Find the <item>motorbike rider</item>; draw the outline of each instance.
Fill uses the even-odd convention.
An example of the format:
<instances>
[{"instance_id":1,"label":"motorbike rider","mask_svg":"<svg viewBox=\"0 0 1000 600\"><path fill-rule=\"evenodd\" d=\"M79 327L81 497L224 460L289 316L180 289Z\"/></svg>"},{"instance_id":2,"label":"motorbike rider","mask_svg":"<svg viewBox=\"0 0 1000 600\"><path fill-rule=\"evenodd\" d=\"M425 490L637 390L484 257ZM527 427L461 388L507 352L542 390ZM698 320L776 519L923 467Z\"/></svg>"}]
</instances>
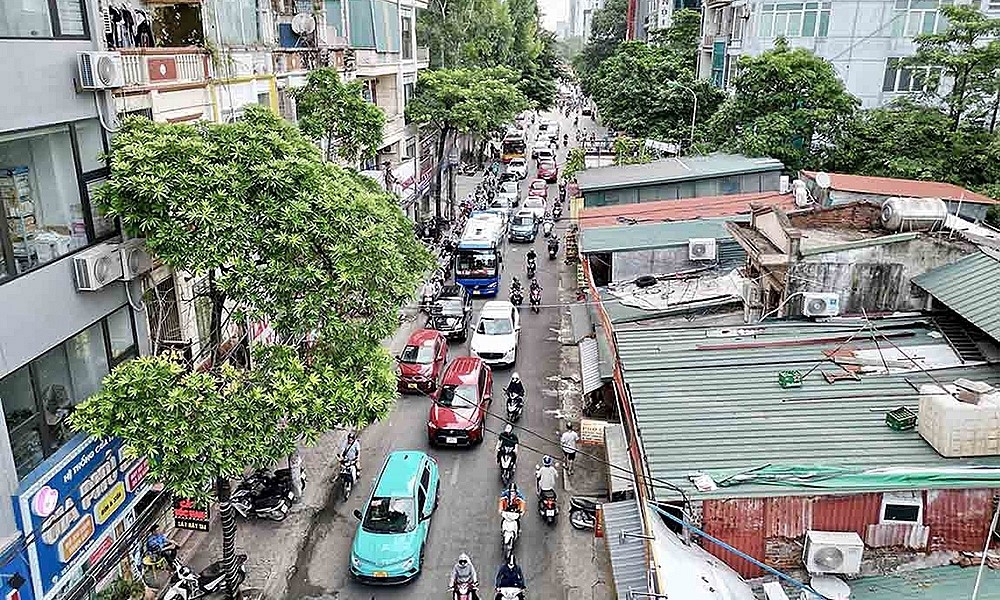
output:
<instances>
[{"instance_id":1,"label":"motorbike rider","mask_svg":"<svg viewBox=\"0 0 1000 600\"><path fill-rule=\"evenodd\" d=\"M521 290L522 285L518 278L515 275L512 279L511 286L511 290L512 292L516 290Z\"/></svg>"},{"instance_id":2,"label":"motorbike rider","mask_svg":"<svg viewBox=\"0 0 1000 600\"><path fill-rule=\"evenodd\" d=\"M556 480L558 475L557 469L553 466L553 459L547 455L543 457L543 464L536 469L536 490L539 497L545 492L555 493Z\"/></svg>"},{"instance_id":3,"label":"motorbike rider","mask_svg":"<svg viewBox=\"0 0 1000 600\"><path fill-rule=\"evenodd\" d=\"M355 472L360 473L359 457L361 448L357 432L351 429L348 434L340 453L340 460L343 465L353 465Z\"/></svg>"},{"instance_id":4,"label":"motorbike rider","mask_svg":"<svg viewBox=\"0 0 1000 600\"><path fill-rule=\"evenodd\" d=\"M497 458L498 465L502 455L509 452L516 456L519 442L517 435L513 431L513 427L508 423L498 437L496 448Z\"/></svg>"},{"instance_id":5,"label":"motorbike rider","mask_svg":"<svg viewBox=\"0 0 1000 600\"><path fill-rule=\"evenodd\" d=\"M563 136L563 141L564 147L568 146L569 138L568 133L565 133Z\"/></svg>"},{"instance_id":6,"label":"motorbike rider","mask_svg":"<svg viewBox=\"0 0 1000 600\"><path fill-rule=\"evenodd\" d=\"M525 389L523 383L520 378L518 373L514 372L508 385L505 389L505 392L509 395L517 395L524 399L525 393Z\"/></svg>"},{"instance_id":7,"label":"motorbike rider","mask_svg":"<svg viewBox=\"0 0 1000 600\"><path fill-rule=\"evenodd\" d=\"M518 600L523 600L524 596L523 590L526 587L522 570L516 561L514 554L512 552L507 558L505 564L500 567L496 577L495 586L497 589L496 599L498 600L502 597L499 591L502 588L516 588L522 591L518 595Z\"/></svg>"},{"instance_id":8,"label":"motorbike rider","mask_svg":"<svg viewBox=\"0 0 1000 600\"><path fill-rule=\"evenodd\" d=\"M547 243L548 249L551 254L557 254L559 250L559 242L557 236L553 235L553 236L549 237Z\"/></svg>"},{"instance_id":9,"label":"motorbike rider","mask_svg":"<svg viewBox=\"0 0 1000 600\"><path fill-rule=\"evenodd\" d=\"M499 505L499 513L510 512L514 512L523 514L525 509L525 501L524 496L517 487L515 482L511 481L508 487L500 494Z\"/></svg>"},{"instance_id":10,"label":"motorbike rider","mask_svg":"<svg viewBox=\"0 0 1000 600\"><path fill-rule=\"evenodd\" d=\"M173 564L176 559L179 546L176 542L167 537L161 532L158 524L154 524L151 528L145 544L147 553L156 561L161 557L166 560L168 564Z\"/></svg>"},{"instance_id":11,"label":"motorbike rider","mask_svg":"<svg viewBox=\"0 0 1000 600\"><path fill-rule=\"evenodd\" d=\"M525 256L525 261L526 267L531 264L535 264L537 257L537 255L532 247L527 252Z\"/></svg>"},{"instance_id":12,"label":"motorbike rider","mask_svg":"<svg viewBox=\"0 0 1000 600\"><path fill-rule=\"evenodd\" d=\"M451 577L449 588L454 590L458 584L465 583L469 583L471 595L473 600L478 600L477 590L479 582L477 573L471 561L470 557L463 552L459 557L457 562L454 566Z\"/></svg>"},{"instance_id":13,"label":"motorbike rider","mask_svg":"<svg viewBox=\"0 0 1000 600\"><path fill-rule=\"evenodd\" d=\"M538 282L537 278L532 278L530 286L530 294L534 294L537 290L538 295L541 296L542 288Z\"/></svg>"}]
</instances>

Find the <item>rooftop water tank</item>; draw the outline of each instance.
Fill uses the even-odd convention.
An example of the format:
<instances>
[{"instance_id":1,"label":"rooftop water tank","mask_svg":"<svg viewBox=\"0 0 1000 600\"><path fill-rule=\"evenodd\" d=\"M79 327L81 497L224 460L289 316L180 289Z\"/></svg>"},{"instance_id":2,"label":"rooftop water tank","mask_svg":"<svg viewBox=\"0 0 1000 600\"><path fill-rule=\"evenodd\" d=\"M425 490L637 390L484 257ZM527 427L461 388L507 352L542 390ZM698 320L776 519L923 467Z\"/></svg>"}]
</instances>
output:
<instances>
[{"instance_id":1,"label":"rooftop water tank","mask_svg":"<svg viewBox=\"0 0 1000 600\"><path fill-rule=\"evenodd\" d=\"M895 197L887 200L883 203L881 213L881 221L883 226L890 231L923 231L935 229L942 227L948 215L948 210L945 202L937 198L909 198Z\"/></svg>"}]
</instances>

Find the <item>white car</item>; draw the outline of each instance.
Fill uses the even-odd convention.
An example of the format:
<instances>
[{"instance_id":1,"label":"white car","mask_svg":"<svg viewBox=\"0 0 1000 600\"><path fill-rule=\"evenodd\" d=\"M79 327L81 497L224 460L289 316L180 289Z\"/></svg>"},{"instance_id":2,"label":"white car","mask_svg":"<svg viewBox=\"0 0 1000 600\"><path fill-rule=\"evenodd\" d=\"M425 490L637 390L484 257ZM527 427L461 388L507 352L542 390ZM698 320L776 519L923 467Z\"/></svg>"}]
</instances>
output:
<instances>
[{"instance_id":1,"label":"white car","mask_svg":"<svg viewBox=\"0 0 1000 600\"><path fill-rule=\"evenodd\" d=\"M549 140L540 139L534 143L531 150L532 154L531 153L532 158L537 159L541 153L549 157L553 156L551 146Z\"/></svg>"},{"instance_id":2,"label":"white car","mask_svg":"<svg viewBox=\"0 0 1000 600\"><path fill-rule=\"evenodd\" d=\"M545 215L546 210L545 199L538 196L529 196L524 202L521 208L521 212L529 212L533 213L536 219L541 220Z\"/></svg>"},{"instance_id":3,"label":"white car","mask_svg":"<svg viewBox=\"0 0 1000 600\"><path fill-rule=\"evenodd\" d=\"M502 365L509 366L515 364L520 330L519 315L517 308L507 301L489 301L483 306L471 340L470 347L472 354L479 357L489 365Z\"/></svg>"},{"instance_id":4,"label":"white car","mask_svg":"<svg viewBox=\"0 0 1000 600\"><path fill-rule=\"evenodd\" d=\"M525 179L527 176L527 161L522 158L514 158L507 164L507 172L517 176L518 179Z\"/></svg>"},{"instance_id":5,"label":"white car","mask_svg":"<svg viewBox=\"0 0 1000 600\"><path fill-rule=\"evenodd\" d=\"M518 206L520 199L520 195L518 183L515 181L507 181L502 183L498 196L499 198L504 200L512 207Z\"/></svg>"}]
</instances>

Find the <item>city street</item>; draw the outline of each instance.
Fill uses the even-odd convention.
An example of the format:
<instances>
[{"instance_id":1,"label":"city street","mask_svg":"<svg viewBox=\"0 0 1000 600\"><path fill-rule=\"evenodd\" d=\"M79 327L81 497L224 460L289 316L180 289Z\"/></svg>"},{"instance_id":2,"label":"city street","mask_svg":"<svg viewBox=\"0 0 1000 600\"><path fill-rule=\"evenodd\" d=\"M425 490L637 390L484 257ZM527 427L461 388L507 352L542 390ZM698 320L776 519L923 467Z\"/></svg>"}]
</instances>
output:
<instances>
[{"instance_id":1,"label":"city street","mask_svg":"<svg viewBox=\"0 0 1000 600\"><path fill-rule=\"evenodd\" d=\"M502 560L497 505L500 484L493 449L497 432L503 427L503 390L514 370L496 370L494 376L492 415L487 419L488 439L482 446L464 449L428 449L425 428L430 400L419 396L403 396L389 417L369 428L362 434L364 482L346 505L338 502L318 513L288 583L287 597L354 599L423 598L446 597L450 572L460 552L469 553L479 572L485 597L492 597L492 580ZM405 448L428 450L439 462L442 480L441 501L432 522L423 572L417 580L397 588L372 588L353 582L349 574L349 549L357 523L351 512L362 505L386 453ZM564 575L561 561L552 559L572 551L563 540L575 539L558 533L568 528L567 494L561 494L562 513L554 528L544 524L534 511L534 467L541 459L541 452L562 456L557 446L520 431L522 446L516 479L529 499L517 552L532 598L566 598L569 585ZM522 328L516 368L527 387L526 409L519 425L555 441L563 424L552 414L558 405L560 307L546 306L537 315L528 310L526 302L522 311ZM543 306L558 303L558 274L563 255L549 261L544 239L540 234L533 245L539 256L538 278L543 288ZM524 256L529 244L509 244L506 252L502 299L507 300L510 280L515 275L524 280ZM469 355L468 343L450 345L449 357ZM572 119L562 118L559 123L573 141ZM535 173L533 164L522 186L522 194ZM559 193L556 185L550 185L549 206ZM562 164L566 152L560 144L559 160ZM485 300L476 300L475 307L480 308ZM588 540L587 535L569 531Z\"/></svg>"}]
</instances>

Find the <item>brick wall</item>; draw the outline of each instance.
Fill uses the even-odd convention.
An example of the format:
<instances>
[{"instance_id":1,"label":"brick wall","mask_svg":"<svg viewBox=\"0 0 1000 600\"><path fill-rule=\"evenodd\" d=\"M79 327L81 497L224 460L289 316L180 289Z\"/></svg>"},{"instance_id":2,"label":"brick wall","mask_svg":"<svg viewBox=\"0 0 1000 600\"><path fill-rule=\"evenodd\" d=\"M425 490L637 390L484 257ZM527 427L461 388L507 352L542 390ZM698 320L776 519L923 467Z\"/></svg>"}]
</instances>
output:
<instances>
[{"instance_id":1,"label":"brick wall","mask_svg":"<svg viewBox=\"0 0 1000 600\"><path fill-rule=\"evenodd\" d=\"M882 229L879 217L882 208L878 205L864 202L854 204L823 209L818 209L808 212L789 215L789 219L794 227L801 229L818 228L828 228L862 230Z\"/></svg>"}]
</instances>

